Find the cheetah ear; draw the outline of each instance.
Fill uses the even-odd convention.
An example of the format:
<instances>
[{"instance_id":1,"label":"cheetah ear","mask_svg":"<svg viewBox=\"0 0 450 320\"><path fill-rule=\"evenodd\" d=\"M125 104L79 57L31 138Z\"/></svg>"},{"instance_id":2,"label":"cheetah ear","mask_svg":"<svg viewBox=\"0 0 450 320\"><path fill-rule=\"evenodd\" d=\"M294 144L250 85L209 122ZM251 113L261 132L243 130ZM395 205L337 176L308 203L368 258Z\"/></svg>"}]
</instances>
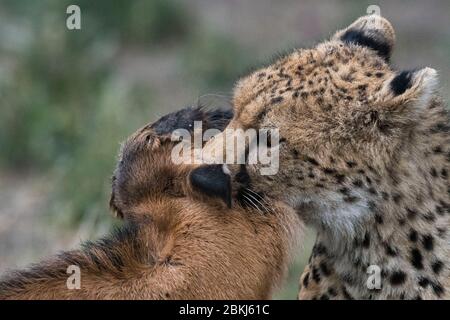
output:
<instances>
[{"instance_id":1,"label":"cheetah ear","mask_svg":"<svg viewBox=\"0 0 450 320\"><path fill-rule=\"evenodd\" d=\"M380 129L398 128L404 125L410 125L415 123L419 120L422 113L430 104L437 89L438 83L438 79L436 70L429 68L412 71L405 71L399 72L386 80L379 93L373 98L378 110L371 110L370 113L375 115L372 119L372 121L376 120Z\"/></svg>"},{"instance_id":2,"label":"cheetah ear","mask_svg":"<svg viewBox=\"0 0 450 320\"><path fill-rule=\"evenodd\" d=\"M221 199L231 209L231 181L229 173L225 172L224 166L219 164L215 164L213 165L203 165L195 169L190 173L189 178L192 189L200 193L200 194Z\"/></svg>"},{"instance_id":3,"label":"cheetah ear","mask_svg":"<svg viewBox=\"0 0 450 320\"><path fill-rule=\"evenodd\" d=\"M403 71L396 74L385 82L384 86L380 92L382 101L394 107L403 106L409 109L410 111L412 107L415 111L420 111L426 108L429 104L438 86L438 79L437 70L427 67L422 69L409 71Z\"/></svg>"},{"instance_id":4,"label":"cheetah ear","mask_svg":"<svg viewBox=\"0 0 450 320\"><path fill-rule=\"evenodd\" d=\"M361 17L345 29L338 31L333 37L334 40L339 40L345 43L350 43L355 44L372 49L380 56L388 62L390 59L395 40L395 33L393 28L389 21L378 15L375 14Z\"/></svg>"}]
</instances>

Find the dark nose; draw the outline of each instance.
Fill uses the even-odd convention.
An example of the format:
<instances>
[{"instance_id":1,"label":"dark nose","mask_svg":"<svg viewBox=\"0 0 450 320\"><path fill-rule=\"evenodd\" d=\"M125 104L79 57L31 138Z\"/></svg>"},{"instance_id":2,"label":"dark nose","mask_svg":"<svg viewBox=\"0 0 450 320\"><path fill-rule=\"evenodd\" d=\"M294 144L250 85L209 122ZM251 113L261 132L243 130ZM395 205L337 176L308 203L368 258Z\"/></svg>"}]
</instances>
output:
<instances>
[{"instance_id":1,"label":"dark nose","mask_svg":"<svg viewBox=\"0 0 450 320\"><path fill-rule=\"evenodd\" d=\"M241 164L239 170L236 174L235 177L235 181L241 184L245 185L249 185L250 183L250 177L249 175L246 167L245 164Z\"/></svg>"}]
</instances>

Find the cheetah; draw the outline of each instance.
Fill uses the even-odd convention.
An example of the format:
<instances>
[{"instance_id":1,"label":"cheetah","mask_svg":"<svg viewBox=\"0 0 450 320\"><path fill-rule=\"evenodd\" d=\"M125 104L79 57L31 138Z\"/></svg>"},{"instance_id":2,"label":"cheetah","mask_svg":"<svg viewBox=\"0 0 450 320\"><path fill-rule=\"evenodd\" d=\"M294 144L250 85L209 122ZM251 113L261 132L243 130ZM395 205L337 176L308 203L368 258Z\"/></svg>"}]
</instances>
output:
<instances>
[{"instance_id":1,"label":"cheetah","mask_svg":"<svg viewBox=\"0 0 450 320\"><path fill-rule=\"evenodd\" d=\"M239 80L235 86L233 101L235 115L227 128L278 128L280 141L272 141L270 148L279 152L279 171L273 175L260 175L261 164L226 165L232 176L233 196L238 202L242 187L249 186L268 201L282 201L296 210L303 220L317 231L317 239L308 264L301 278L299 299L449 299L449 248L450 188L449 180L450 144L450 119L443 100L439 97L437 72L429 67L400 71L391 66L390 59L395 42L395 32L390 22L378 15L362 16L346 28L337 32L328 40L320 43L311 49L297 49L270 65L262 68ZM223 134L204 146L209 150L220 148L224 139ZM370 270L379 271L380 286L370 286Z\"/></svg>"},{"instance_id":2,"label":"cheetah","mask_svg":"<svg viewBox=\"0 0 450 320\"><path fill-rule=\"evenodd\" d=\"M300 220L290 208L281 203L270 215L261 215L253 212L251 208L228 208L222 193L229 185L230 177L224 173L221 166L203 166L173 165L171 158L171 151L176 141L172 141L170 134L175 129L191 130L193 121L203 121L203 129L214 128L220 130L227 124L232 114L227 111L187 108L165 116L155 123L139 130L128 139L122 149L118 166L114 174L110 205L118 217L126 223L115 232L98 241L84 243L80 249L65 252L23 270L15 271L0 279L0 299L268 299L280 283L287 268L291 254L294 236L301 228ZM80 288L69 290L65 283L70 275L65 272L71 264L80 267ZM287 225L299 227L289 229ZM211 191L205 195L205 189Z\"/></svg>"}]
</instances>

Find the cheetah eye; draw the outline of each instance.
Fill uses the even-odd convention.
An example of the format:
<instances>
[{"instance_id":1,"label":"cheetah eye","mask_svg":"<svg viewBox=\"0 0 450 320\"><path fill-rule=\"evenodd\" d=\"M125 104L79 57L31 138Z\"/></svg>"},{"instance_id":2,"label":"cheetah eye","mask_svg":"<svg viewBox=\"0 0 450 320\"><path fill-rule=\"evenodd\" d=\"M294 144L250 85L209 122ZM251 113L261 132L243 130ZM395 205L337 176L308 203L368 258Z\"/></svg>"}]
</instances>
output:
<instances>
[{"instance_id":1,"label":"cheetah eye","mask_svg":"<svg viewBox=\"0 0 450 320\"><path fill-rule=\"evenodd\" d=\"M282 143L286 141L286 139L282 137L280 137L278 133L274 134L273 135L271 130L267 130L265 134L266 135L266 139L262 138L262 143L264 143L266 148L270 149L271 148L276 147ZM258 146L261 141L260 140L259 134L258 136Z\"/></svg>"}]
</instances>

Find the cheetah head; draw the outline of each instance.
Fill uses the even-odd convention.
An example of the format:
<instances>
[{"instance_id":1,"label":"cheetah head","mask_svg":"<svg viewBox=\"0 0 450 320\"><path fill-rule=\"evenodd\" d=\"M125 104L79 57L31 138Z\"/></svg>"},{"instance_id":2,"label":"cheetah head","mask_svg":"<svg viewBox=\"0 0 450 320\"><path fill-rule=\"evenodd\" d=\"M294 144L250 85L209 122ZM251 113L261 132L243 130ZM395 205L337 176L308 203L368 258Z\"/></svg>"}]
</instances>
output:
<instances>
[{"instance_id":1,"label":"cheetah head","mask_svg":"<svg viewBox=\"0 0 450 320\"><path fill-rule=\"evenodd\" d=\"M373 15L360 18L346 28L337 32L330 40L321 43L311 49L298 49L268 66L254 72L238 82L234 92L234 117L229 125L229 129L253 129L274 128L279 129L279 140L271 142L270 148L279 152L278 173L271 175L261 175L261 164L227 164L233 180L232 184L236 201L247 195L241 190L247 190L267 199L281 199L298 210L305 220L321 228L353 232L357 225L364 222L364 217L371 214L370 208L381 195L373 186L393 168L404 150L413 150L416 128L426 110L432 103L437 83L436 70L426 68L409 71L396 71L389 62L395 39L394 30L390 23L380 16ZM224 138L216 137L205 149L217 149L217 144L223 142Z\"/></svg>"}]
</instances>

